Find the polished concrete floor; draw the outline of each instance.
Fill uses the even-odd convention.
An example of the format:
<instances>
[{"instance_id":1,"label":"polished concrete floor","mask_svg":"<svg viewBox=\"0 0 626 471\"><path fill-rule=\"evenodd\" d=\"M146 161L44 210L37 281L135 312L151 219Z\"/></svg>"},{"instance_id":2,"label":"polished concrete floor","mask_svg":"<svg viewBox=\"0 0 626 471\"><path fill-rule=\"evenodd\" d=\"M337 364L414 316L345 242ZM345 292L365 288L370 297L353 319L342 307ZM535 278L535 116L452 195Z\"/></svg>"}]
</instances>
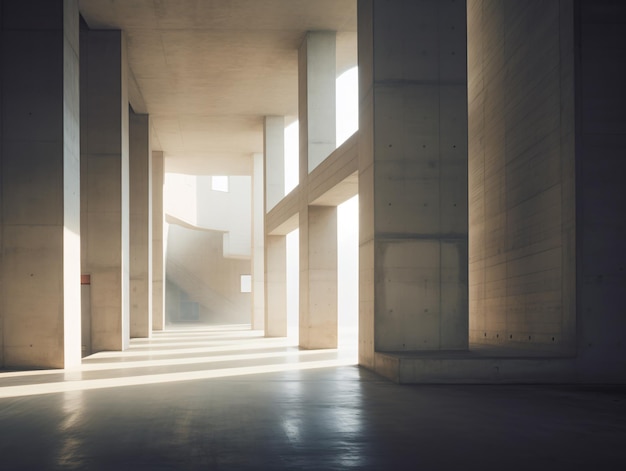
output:
<instances>
[{"instance_id":1,"label":"polished concrete floor","mask_svg":"<svg viewBox=\"0 0 626 471\"><path fill-rule=\"evenodd\" d=\"M157 334L150 340L133 340L129 351L101 353L86 358L80 371L0 372L0 470L84 469L89 470L231 470L248 469L271 470L409 469L416 470L626 470L626 389L619 387L527 386L398 386L354 365L354 351L300 351L290 339L266 339L242 325L210 329L184 326Z\"/></svg>"}]
</instances>

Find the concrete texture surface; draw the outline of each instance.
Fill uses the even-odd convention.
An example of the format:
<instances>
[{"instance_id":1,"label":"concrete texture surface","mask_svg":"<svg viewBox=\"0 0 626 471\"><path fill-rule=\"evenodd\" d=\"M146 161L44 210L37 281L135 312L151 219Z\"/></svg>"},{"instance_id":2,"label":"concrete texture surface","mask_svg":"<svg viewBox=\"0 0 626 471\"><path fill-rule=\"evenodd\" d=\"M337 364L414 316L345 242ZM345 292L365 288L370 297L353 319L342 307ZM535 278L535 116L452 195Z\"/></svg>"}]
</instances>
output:
<instances>
[{"instance_id":1,"label":"concrete texture surface","mask_svg":"<svg viewBox=\"0 0 626 471\"><path fill-rule=\"evenodd\" d=\"M285 119L281 116L266 116L264 119L263 136L264 180L264 206L265 212L269 212L285 195L285 165L284 158L285 148L284 139Z\"/></svg>"},{"instance_id":2,"label":"concrete texture surface","mask_svg":"<svg viewBox=\"0 0 626 471\"><path fill-rule=\"evenodd\" d=\"M16 2L3 4L1 37L0 154L0 364L24 367L70 367L80 363L80 217L78 39L78 7L75 1L53 3L35 2L34 7L42 9L39 16Z\"/></svg>"},{"instance_id":3,"label":"concrete texture surface","mask_svg":"<svg viewBox=\"0 0 626 471\"><path fill-rule=\"evenodd\" d=\"M152 292L153 296L152 305L153 310L152 317L152 330L163 330L165 323L165 289L164 285L165 279L164 223L163 198L164 174L164 159L162 151L152 151L152 222Z\"/></svg>"},{"instance_id":4,"label":"concrete texture surface","mask_svg":"<svg viewBox=\"0 0 626 471\"><path fill-rule=\"evenodd\" d=\"M153 298L152 291L153 287L152 278L152 218L153 214L152 205L152 155L150 147L150 120L147 114L137 114L130 110L129 119L129 231L130 323L130 337L150 337L152 332Z\"/></svg>"},{"instance_id":5,"label":"concrete texture surface","mask_svg":"<svg viewBox=\"0 0 626 471\"><path fill-rule=\"evenodd\" d=\"M127 89L127 66L124 35L121 31L81 31L81 243L82 273L91 275L91 345L93 351L118 350L128 347L130 302L129 293L129 113Z\"/></svg>"},{"instance_id":6,"label":"concrete texture surface","mask_svg":"<svg viewBox=\"0 0 626 471\"><path fill-rule=\"evenodd\" d=\"M337 241L337 208L333 206L307 206L305 210L300 210L299 239L300 243L299 254L299 281L300 285L299 296L299 345L304 348L337 348L338 334L338 289L337 260L338 256Z\"/></svg>"},{"instance_id":7,"label":"concrete texture surface","mask_svg":"<svg viewBox=\"0 0 626 471\"><path fill-rule=\"evenodd\" d=\"M165 151L167 171L221 175L250 175L251 154L263 151L263 117L268 115L297 117L298 112L297 50L307 31L337 31L337 54L338 70L346 70L356 64L356 0L268 0L261 2L253 0L231 0L227 3L192 0L158 3L148 0L109 3L98 0L80 0L81 13L92 29L123 29L128 36L129 60L146 108L153 118L156 141L152 148Z\"/></svg>"},{"instance_id":8,"label":"concrete texture surface","mask_svg":"<svg viewBox=\"0 0 626 471\"><path fill-rule=\"evenodd\" d=\"M626 251L619 250L626 233L626 192L620 176L626 174L626 96L623 84L626 79L626 5L622 2L598 2L586 1L579 4L576 18L581 22L575 38L580 47L576 72L577 114L576 169L577 286L576 297L578 349L586 369L592 371L602 368L609 368L617 373L626 371L626 345L622 333L626 331L626 318L623 301L626 283Z\"/></svg>"},{"instance_id":9,"label":"concrete texture surface","mask_svg":"<svg viewBox=\"0 0 626 471\"><path fill-rule=\"evenodd\" d=\"M264 247L265 233L265 213L264 196L265 192L264 173L264 158L263 154L254 154L253 159L252 186L251 191L252 230L251 253L252 296L251 305L251 326L253 330L263 330L265 321L265 251Z\"/></svg>"},{"instance_id":10,"label":"concrete texture surface","mask_svg":"<svg viewBox=\"0 0 626 471\"><path fill-rule=\"evenodd\" d=\"M175 285L184 293L183 298L191 302L198 303L199 313L203 321L209 323L246 323L250 321L251 298L250 293L242 293L240 289L240 274L250 274L251 267L250 260L225 258L223 251L223 234L216 231L203 231L172 224L169 228L167 254L167 280ZM180 304L170 303L166 309L166 320L173 321L181 320Z\"/></svg>"},{"instance_id":11,"label":"concrete texture surface","mask_svg":"<svg viewBox=\"0 0 626 471\"><path fill-rule=\"evenodd\" d=\"M467 349L467 156L465 28L465 2L400 2L384 3L365 1L358 3L359 59L359 165L361 312L361 363L374 368L372 352L456 349Z\"/></svg>"},{"instance_id":12,"label":"concrete texture surface","mask_svg":"<svg viewBox=\"0 0 626 471\"><path fill-rule=\"evenodd\" d=\"M482 1L468 1L469 106L470 242L470 339L471 343L506 346L528 350L539 349L559 354L575 352L576 324L575 304L568 301L575 293L575 207L572 203L575 158L574 147L574 16L571 2L558 3L528 2L522 5L500 2L487 9ZM533 29L522 27L532 21Z\"/></svg>"},{"instance_id":13,"label":"concrete texture surface","mask_svg":"<svg viewBox=\"0 0 626 471\"><path fill-rule=\"evenodd\" d=\"M286 244L286 236L282 235L265 235L265 334L269 337L285 337L287 334L287 292L286 279L287 275Z\"/></svg>"}]
</instances>

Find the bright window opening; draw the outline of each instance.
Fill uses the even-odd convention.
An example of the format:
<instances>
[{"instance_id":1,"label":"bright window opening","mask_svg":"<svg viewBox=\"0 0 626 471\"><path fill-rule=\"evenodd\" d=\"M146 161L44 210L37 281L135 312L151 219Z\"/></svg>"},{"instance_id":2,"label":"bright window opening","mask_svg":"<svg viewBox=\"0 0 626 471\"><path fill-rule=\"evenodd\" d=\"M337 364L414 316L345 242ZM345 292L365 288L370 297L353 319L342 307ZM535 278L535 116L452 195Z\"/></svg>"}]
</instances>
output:
<instances>
[{"instance_id":1,"label":"bright window opening","mask_svg":"<svg viewBox=\"0 0 626 471\"><path fill-rule=\"evenodd\" d=\"M356 352L358 347L358 318L359 260L359 244L358 195L350 199L338 206L337 210L338 224L338 339L339 347Z\"/></svg>"},{"instance_id":2,"label":"bright window opening","mask_svg":"<svg viewBox=\"0 0 626 471\"><path fill-rule=\"evenodd\" d=\"M245 274L241 276L240 285L240 289L242 293L249 293L251 292L252 284L252 279L251 275Z\"/></svg>"},{"instance_id":3,"label":"bright window opening","mask_svg":"<svg viewBox=\"0 0 626 471\"><path fill-rule=\"evenodd\" d=\"M354 67L341 74L336 80L336 145L338 147L349 138L352 134L358 130L358 68Z\"/></svg>"},{"instance_id":4,"label":"bright window opening","mask_svg":"<svg viewBox=\"0 0 626 471\"><path fill-rule=\"evenodd\" d=\"M299 183L299 121L296 120L285 128L284 133L284 186L285 195L289 194Z\"/></svg>"}]
</instances>

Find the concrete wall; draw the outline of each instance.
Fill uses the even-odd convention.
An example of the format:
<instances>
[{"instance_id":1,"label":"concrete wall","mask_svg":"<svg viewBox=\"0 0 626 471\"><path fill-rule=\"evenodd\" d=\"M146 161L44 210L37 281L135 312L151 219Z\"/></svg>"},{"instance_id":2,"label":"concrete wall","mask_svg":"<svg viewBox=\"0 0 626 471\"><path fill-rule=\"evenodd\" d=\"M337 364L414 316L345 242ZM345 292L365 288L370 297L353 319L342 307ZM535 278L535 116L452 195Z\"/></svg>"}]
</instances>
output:
<instances>
[{"instance_id":1,"label":"concrete wall","mask_svg":"<svg viewBox=\"0 0 626 471\"><path fill-rule=\"evenodd\" d=\"M176 173L165 173L164 178L164 212L175 217L180 220L196 227L198 214L197 207L198 200L197 195L197 177L193 175L180 174Z\"/></svg>"},{"instance_id":2,"label":"concrete wall","mask_svg":"<svg viewBox=\"0 0 626 471\"><path fill-rule=\"evenodd\" d=\"M211 189L211 176L197 176L197 226L202 228L225 231L223 251L225 257L238 258L249 258L251 254L252 220L251 196L252 186L251 176L229 176L229 192L216 191Z\"/></svg>"},{"instance_id":3,"label":"concrete wall","mask_svg":"<svg viewBox=\"0 0 626 471\"><path fill-rule=\"evenodd\" d=\"M624 297L626 282L626 252L623 247L626 236L626 193L624 185L626 168L626 3L618 1L587 1L575 2L575 13L578 27L575 43L581 46L577 53L576 93L577 135L576 146L577 256L577 313L578 351L580 363L588 377L613 377L623 382L626 369L626 343L623 336L626 331L626 311Z\"/></svg>"},{"instance_id":4,"label":"concrete wall","mask_svg":"<svg viewBox=\"0 0 626 471\"><path fill-rule=\"evenodd\" d=\"M0 110L0 365L37 368L70 367L80 363L80 238L79 94L78 71L79 63L78 14L77 1L51 1L3 1L1 7Z\"/></svg>"},{"instance_id":5,"label":"concrete wall","mask_svg":"<svg viewBox=\"0 0 626 471\"><path fill-rule=\"evenodd\" d=\"M219 232L196 230L173 224L169 226L166 273L168 281L174 284L187 295L189 300L198 302L205 308L203 321L213 323L217 320L227 323L250 323L251 293L240 293L240 275L251 273L251 261L224 258L222 251L222 236Z\"/></svg>"},{"instance_id":6,"label":"concrete wall","mask_svg":"<svg viewBox=\"0 0 626 471\"><path fill-rule=\"evenodd\" d=\"M212 176L198 176L167 173L166 178L165 196L166 214L175 218L191 226L201 229L219 231L223 232L223 252L226 257L248 259L251 255L252 219L252 201L251 197L252 183L250 176L228 176L229 187L228 191L218 191L212 189Z\"/></svg>"},{"instance_id":7,"label":"concrete wall","mask_svg":"<svg viewBox=\"0 0 626 471\"><path fill-rule=\"evenodd\" d=\"M575 346L575 315L574 101L573 2L524 1L520 2L469 0L468 6L469 198L470 342L524 350L547 350L562 354L572 352Z\"/></svg>"}]
</instances>

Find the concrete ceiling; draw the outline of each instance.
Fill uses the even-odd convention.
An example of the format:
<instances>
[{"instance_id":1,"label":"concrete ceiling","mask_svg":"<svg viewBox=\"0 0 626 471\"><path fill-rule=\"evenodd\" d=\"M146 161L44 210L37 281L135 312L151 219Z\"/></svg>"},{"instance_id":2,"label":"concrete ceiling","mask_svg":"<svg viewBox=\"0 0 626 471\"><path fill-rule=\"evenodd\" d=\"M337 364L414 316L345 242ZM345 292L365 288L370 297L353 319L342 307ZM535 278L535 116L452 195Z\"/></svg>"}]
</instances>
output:
<instances>
[{"instance_id":1,"label":"concrete ceiling","mask_svg":"<svg viewBox=\"0 0 626 471\"><path fill-rule=\"evenodd\" d=\"M91 29L120 29L125 32L129 63L132 75L129 94L135 112L149 113L153 124L153 150L163 150L166 157L166 171L197 174L230 175L249 174L251 167L251 154L263 151L263 115L285 115L288 122L297 118L297 50L308 30L337 30L337 73L356 65L356 0L79 0L80 12Z\"/></svg>"}]
</instances>

